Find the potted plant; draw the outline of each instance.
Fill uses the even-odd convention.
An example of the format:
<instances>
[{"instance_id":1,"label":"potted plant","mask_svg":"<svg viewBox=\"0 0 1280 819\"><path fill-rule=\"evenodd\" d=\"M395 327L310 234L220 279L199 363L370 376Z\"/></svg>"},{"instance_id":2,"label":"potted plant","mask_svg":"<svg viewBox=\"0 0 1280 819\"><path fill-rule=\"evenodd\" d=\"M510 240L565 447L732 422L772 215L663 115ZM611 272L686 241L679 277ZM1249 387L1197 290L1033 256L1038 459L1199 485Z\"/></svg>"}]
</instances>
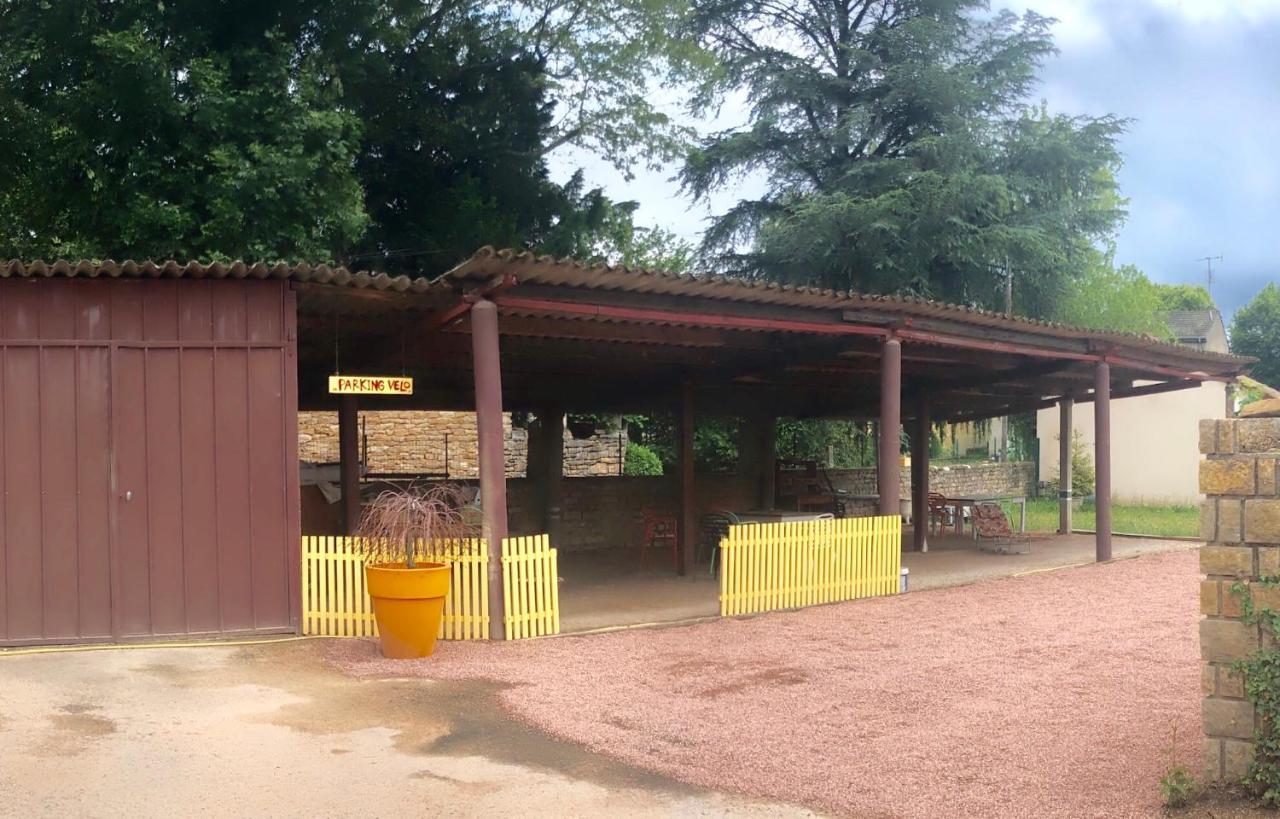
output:
<instances>
[{"instance_id":1,"label":"potted plant","mask_svg":"<svg viewBox=\"0 0 1280 819\"><path fill-rule=\"evenodd\" d=\"M600 416L593 414L568 414L566 418L566 425L572 437L578 440L584 440L593 437L600 427Z\"/></svg>"},{"instance_id":2,"label":"potted plant","mask_svg":"<svg viewBox=\"0 0 1280 819\"><path fill-rule=\"evenodd\" d=\"M382 655L396 660L428 657L434 650L444 603L450 586L450 565L438 559L446 553L468 550L478 535L478 525L464 514L465 490L453 485L443 484L424 487L412 486L382 492L366 506L358 531L360 547L366 557L366 581L380 635Z\"/></svg>"}]
</instances>

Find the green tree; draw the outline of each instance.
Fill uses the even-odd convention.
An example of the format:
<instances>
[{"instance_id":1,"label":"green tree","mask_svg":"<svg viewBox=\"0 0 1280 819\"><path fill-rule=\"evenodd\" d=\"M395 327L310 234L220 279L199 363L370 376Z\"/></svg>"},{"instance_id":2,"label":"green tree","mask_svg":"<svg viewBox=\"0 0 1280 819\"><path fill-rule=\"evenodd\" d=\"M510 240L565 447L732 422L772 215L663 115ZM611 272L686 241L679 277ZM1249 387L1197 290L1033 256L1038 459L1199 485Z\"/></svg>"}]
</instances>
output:
<instances>
[{"instance_id":1,"label":"green tree","mask_svg":"<svg viewBox=\"0 0 1280 819\"><path fill-rule=\"evenodd\" d=\"M1197 285L1181 284L1156 284L1160 297L1161 309L1165 311L1180 310L1204 310L1217 308L1208 291L1203 287Z\"/></svg>"},{"instance_id":2,"label":"green tree","mask_svg":"<svg viewBox=\"0 0 1280 819\"><path fill-rule=\"evenodd\" d=\"M633 208L615 207L600 190L586 190L580 174L564 185L550 182L546 155L564 144L609 150L621 168L647 152L671 153L685 135L647 101L647 84L693 62L679 55L692 52L667 35L679 0L626 0L616 6L595 0L509 4L478 0L352 0L319 4L293 0L114 0L15 0L0 5L6 47L0 55L0 111L13 126L0 136L0 166L7 182L0 194L0 253L11 256L84 256L333 260L423 275L440 273L488 242L552 252L599 247L602 255L624 256L633 249L611 244L632 226Z\"/></svg>"},{"instance_id":3,"label":"green tree","mask_svg":"<svg viewBox=\"0 0 1280 819\"><path fill-rule=\"evenodd\" d=\"M1113 179L1120 160L1114 142L1124 125L1118 119L1056 116L1026 106L1041 61L1053 51L1048 19L1035 15L985 14L982 0L817 0L801 5L750 0L693 0L690 31L720 61L721 71L702 85L697 102L705 110L732 92L744 92L751 104L749 125L705 137L690 155L680 175L686 190L700 199L747 173L764 173L769 183L762 197L742 201L714 221L705 238L704 251L722 267L741 274L871 292L898 291L991 307L1002 305L1005 269L1016 271L1015 303L1020 312L1050 316L1055 302L1098 256L1094 245L1110 236L1125 213Z\"/></svg>"},{"instance_id":4,"label":"green tree","mask_svg":"<svg viewBox=\"0 0 1280 819\"><path fill-rule=\"evenodd\" d=\"M1056 317L1065 323L1088 328L1144 333L1167 339L1172 337L1165 320L1167 310L1164 286L1153 283L1137 267L1130 265L1115 267L1108 256L1086 270L1075 286L1062 295L1057 306Z\"/></svg>"},{"instance_id":5,"label":"green tree","mask_svg":"<svg viewBox=\"0 0 1280 819\"><path fill-rule=\"evenodd\" d=\"M0 116L11 125L0 136L0 164L6 182L0 190L0 255L29 257L328 258L358 238L368 219L354 164L361 130L357 116L339 106L334 85L299 58L307 17L301 3L198 0L182 4L137 0L108 3L92 0L14 0L0 5L0 27L7 43L0 53Z\"/></svg>"},{"instance_id":6,"label":"green tree","mask_svg":"<svg viewBox=\"0 0 1280 819\"><path fill-rule=\"evenodd\" d=\"M690 243L664 229L639 226L635 221L636 201L612 202L598 189L581 195L581 206L576 209L576 218L562 220L542 244L545 252L596 263L604 263L679 273L693 272L697 250ZM581 174L570 183L570 190L581 190Z\"/></svg>"},{"instance_id":7,"label":"green tree","mask_svg":"<svg viewBox=\"0 0 1280 819\"><path fill-rule=\"evenodd\" d=\"M541 61L515 40L515 34L464 4L443 5L409 2L391 19L383 18L381 2L366 2L363 18L328 21L361 33L350 39L359 44L337 57L344 106L355 112L365 133L355 164L371 218L370 228L351 256L353 263L412 274L433 276L460 262L482 245L527 247L560 255L602 230L609 203L600 190L585 191L580 173L561 186L548 179L544 144L552 119Z\"/></svg>"},{"instance_id":8,"label":"green tree","mask_svg":"<svg viewBox=\"0 0 1280 819\"><path fill-rule=\"evenodd\" d=\"M629 175L638 164L654 168L685 153L693 132L670 117L656 101L654 91L706 75L715 62L694 40L676 35L687 25L690 9L686 0L519 0L513 3L491 3L492 9L544 67L546 94L554 110L554 119L545 133L544 150L548 153L569 144L590 150Z\"/></svg>"},{"instance_id":9,"label":"green tree","mask_svg":"<svg viewBox=\"0 0 1280 819\"><path fill-rule=\"evenodd\" d=\"M1268 283L1248 304L1237 310L1233 318L1230 335L1231 348L1234 353L1255 357L1259 360L1252 370L1253 378L1271 386L1280 385L1280 288L1274 283Z\"/></svg>"}]
</instances>

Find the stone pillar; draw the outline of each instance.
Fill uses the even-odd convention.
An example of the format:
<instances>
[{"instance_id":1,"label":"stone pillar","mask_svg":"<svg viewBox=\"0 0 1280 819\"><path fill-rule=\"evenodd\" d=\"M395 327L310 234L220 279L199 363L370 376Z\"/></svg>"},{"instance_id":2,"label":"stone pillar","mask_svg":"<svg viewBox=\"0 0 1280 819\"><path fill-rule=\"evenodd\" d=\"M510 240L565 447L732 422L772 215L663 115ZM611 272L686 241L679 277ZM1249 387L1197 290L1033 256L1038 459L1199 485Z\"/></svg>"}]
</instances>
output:
<instances>
[{"instance_id":1,"label":"stone pillar","mask_svg":"<svg viewBox=\"0 0 1280 819\"><path fill-rule=\"evenodd\" d=\"M1200 568L1205 577L1201 584L1200 650L1201 648L1205 778L1237 780L1246 773L1252 757L1255 720L1253 705L1245 698L1241 680L1229 670L1233 662L1245 658L1260 646L1261 626L1243 623L1241 597L1231 591L1235 583L1280 575L1280 495L1277 491L1277 461L1280 457L1280 418L1205 420L1200 422L1200 450L1206 457L1200 464L1200 490L1205 494L1200 515L1201 536L1206 542L1200 552ZM1277 589L1252 587L1256 605L1280 610Z\"/></svg>"}]
</instances>

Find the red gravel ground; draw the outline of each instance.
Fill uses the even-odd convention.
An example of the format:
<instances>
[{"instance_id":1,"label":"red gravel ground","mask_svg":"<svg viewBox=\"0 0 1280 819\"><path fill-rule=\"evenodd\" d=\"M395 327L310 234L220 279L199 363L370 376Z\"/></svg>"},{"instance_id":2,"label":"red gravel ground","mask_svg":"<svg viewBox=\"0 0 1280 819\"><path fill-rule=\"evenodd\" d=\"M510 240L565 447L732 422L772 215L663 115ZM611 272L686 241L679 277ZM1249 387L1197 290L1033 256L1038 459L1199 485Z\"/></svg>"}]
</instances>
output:
<instances>
[{"instance_id":1,"label":"red gravel ground","mask_svg":"<svg viewBox=\"0 0 1280 819\"><path fill-rule=\"evenodd\" d=\"M356 675L451 679L486 678L508 683L502 702L515 716L558 737L694 784L797 803L838 814L862 817L1128 817L1159 815L1158 779L1169 762L1169 747L1176 728L1179 760L1195 770L1199 747L1198 568L1194 550L746 619L508 644L446 644L429 661L382 661L370 642L337 642L333 662Z\"/></svg>"}]
</instances>

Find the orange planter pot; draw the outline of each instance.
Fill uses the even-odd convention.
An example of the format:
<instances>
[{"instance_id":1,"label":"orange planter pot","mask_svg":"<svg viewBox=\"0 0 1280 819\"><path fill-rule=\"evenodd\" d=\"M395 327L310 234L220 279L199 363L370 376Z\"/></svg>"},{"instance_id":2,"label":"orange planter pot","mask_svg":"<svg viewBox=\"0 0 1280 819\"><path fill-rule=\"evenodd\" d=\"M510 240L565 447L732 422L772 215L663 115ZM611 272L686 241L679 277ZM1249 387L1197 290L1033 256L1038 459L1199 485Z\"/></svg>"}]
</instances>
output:
<instances>
[{"instance_id":1,"label":"orange planter pot","mask_svg":"<svg viewBox=\"0 0 1280 819\"><path fill-rule=\"evenodd\" d=\"M380 635L380 648L385 657L395 659L415 659L431 655L435 648L444 602L450 585L450 565L441 563L421 563L411 569L403 563L366 564L366 581Z\"/></svg>"}]
</instances>

